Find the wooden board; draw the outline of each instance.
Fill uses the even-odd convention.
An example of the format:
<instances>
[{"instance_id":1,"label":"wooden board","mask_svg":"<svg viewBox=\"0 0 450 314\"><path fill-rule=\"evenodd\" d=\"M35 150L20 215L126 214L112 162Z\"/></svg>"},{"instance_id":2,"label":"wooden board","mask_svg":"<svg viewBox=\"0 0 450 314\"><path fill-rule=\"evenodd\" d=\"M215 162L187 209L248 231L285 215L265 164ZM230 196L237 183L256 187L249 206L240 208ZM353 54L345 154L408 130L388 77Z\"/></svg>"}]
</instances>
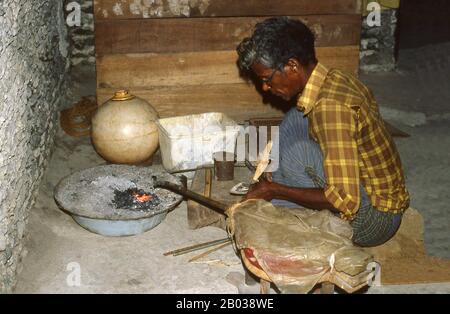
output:
<instances>
[{"instance_id":1,"label":"wooden board","mask_svg":"<svg viewBox=\"0 0 450 314\"><path fill-rule=\"evenodd\" d=\"M166 54L131 54L109 55L97 58L97 69L98 87L115 88L131 87L136 88L148 88L158 86L182 86L213 84L230 84L243 82L236 65L237 55L234 51L222 51L220 52L204 52L188 53Z\"/></svg>"},{"instance_id":2,"label":"wooden board","mask_svg":"<svg viewBox=\"0 0 450 314\"><path fill-rule=\"evenodd\" d=\"M134 19L149 18L172 17L218 17L241 16L261 16L284 15L288 14L295 15L332 14L346 14L361 13L361 2L357 0L274 0L201 0L182 1L162 0L153 1L131 0L94 0L94 12L96 20L113 19Z\"/></svg>"},{"instance_id":3,"label":"wooden board","mask_svg":"<svg viewBox=\"0 0 450 314\"><path fill-rule=\"evenodd\" d=\"M282 115L281 109L286 110L286 103L277 98L264 94L267 98L265 102L262 95L253 84L247 82L240 77L236 64L236 51L221 51L219 52L204 52L169 54L138 54L108 55L97 59L97 102L102 104L112 97L115 91L121 89L128 89L134 94L150 102L158 111L162 117L176 116L216 111L221 111L238 120L247 119L256 115L261 116ZM338 68L355 73L358 68L359 46L349 46L347 47L334 47L318 48L317 53L319 60L328 66Z\"/></svg>"},{"instance_id":4,"label":"wooden board","mask_svg":"<svg viewBox=\"0 0 450 314\"><path fill-rule=\"evenodd\" d=\"M131 53L146 53L207 51L228 50L234 50L243 38L250 36L256 23L263 21L266 17L231 17L227 18L170 19L118 20L100 20L95 24L96 40L96 52L99 57L106 54ZM326 15L304 16L292 16L292 18L302 20L316 33L316 47L358 45L360 40L361 16L357 14L350 15Z\"/></svg>"},{"instance_id":5,"label":"wooden board","mask_svg":"<svg viewBox=\"0 0 450 314\"><path fill-rule=\"evenodd\" d=\"M176 116L195 114L206 112L222 112L239 121L247 119L256 115L261 116L281 116L283 112L262 101L262 95L258 93L254 86L244 83L239 84L205 85L162 87L157 87L149 89L138 89L130 88L131 93L146 100L154 106L162 118ZM109 89L99 88L97 91L97 99L99 104L102 104L112 97L116 89Z\"/></svg>"},{"instance_id":6,"label":"wooden board","mask_svg":"<svg viewBox=\"0 0 450 314\"><path fill-rule=\"evenodd\" d=\"M108 55L97 58L97 88L130 89L143 89L161 86L170 86L219 85L245 83L240 76L236 63L237 57L236 51L201 52L168 54L130 54ZM356 74L358 70L359 60L359 46L346 46L344 47L331 47L317 48L317 56L320 62L330 67L337 68Z\"/></svg>"}]
</instances>

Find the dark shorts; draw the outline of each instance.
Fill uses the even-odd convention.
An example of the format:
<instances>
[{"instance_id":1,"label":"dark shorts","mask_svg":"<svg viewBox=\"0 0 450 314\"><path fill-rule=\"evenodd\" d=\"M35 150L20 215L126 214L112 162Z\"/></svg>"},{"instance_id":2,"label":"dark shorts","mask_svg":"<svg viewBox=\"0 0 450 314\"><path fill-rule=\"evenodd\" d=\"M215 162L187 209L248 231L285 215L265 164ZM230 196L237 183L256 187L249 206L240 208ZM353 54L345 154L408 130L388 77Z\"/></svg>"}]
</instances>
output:
<instances>
[{"instance_id":1,"label":"dark shorts","mask_svg":"<svg viewBox=\"0 0 450 314\"><path fill-rule=\"evenodd\" d=\"M308 119L303 117L303 113L294 108L287 113L285 118L280 126L279 141L279 161L278 168L273 174L273 181L287 186L308 188L319 187L324 187L326 182L323 167L323 158L322 153L318 144L309 138L308 129ZM360 186L361 204L355 219L351 223L353 230L353 241L356 245L363 246L377 246L389 240L397 231L401 223L402 215L379 211L372 205L363 186ZM291 207L297 207L300 205L286 201L276 199L271 202L275 205Z\"/></svg>"}]
</instances>

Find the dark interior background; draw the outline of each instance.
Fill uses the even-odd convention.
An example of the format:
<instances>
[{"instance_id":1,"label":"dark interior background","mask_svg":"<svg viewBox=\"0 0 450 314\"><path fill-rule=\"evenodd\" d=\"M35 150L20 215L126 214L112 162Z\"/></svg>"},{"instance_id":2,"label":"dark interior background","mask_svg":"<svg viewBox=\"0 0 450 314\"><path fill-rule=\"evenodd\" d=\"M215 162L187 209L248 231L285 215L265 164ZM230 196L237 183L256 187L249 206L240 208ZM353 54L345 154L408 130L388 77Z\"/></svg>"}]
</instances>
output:
<instances>
[{"instance_id":1,"label":"dark interior background","mask_svg":"<svg viewBox=\"0 0 450 314\"><path fill-rule=\"evenodd\" d=\"M405 49L416 48L422 46L450 41L450 0L402 0L400 5L398 31L398 49Z\"/></svg>"}]
</instances>

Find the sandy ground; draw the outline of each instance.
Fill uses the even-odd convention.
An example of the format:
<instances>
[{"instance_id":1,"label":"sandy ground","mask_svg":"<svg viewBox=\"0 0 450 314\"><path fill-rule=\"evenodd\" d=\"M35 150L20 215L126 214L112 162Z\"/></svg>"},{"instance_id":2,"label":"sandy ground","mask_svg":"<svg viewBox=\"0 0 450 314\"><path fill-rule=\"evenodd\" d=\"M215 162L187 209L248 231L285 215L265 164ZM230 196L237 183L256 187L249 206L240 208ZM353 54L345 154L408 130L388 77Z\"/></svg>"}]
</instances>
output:
<instances>
[{"instance_id":1,"label":"sandy ground","mask_svg":"<svg viewBox=\"0 0 450 314\"><path fill-rule=\"evenodd\" d=\"M211 263L187 263L188 259L199 252L177 257L165 257L162 253L181 247L226 237L226 233L220 229L209 227L194 231L188 229L186 207L185 202L169 214L159 226L141 235L129 237L105 237L91 233L82 228L68 215L60 211L53 200L53 189L61 178L75 171L106 163L95 152L88 138L78 139L71 138L59 131L56 141L56 148L51 161L35 207L30 216L29 227L29 237L27 245L29 253L24 262L16 293L134 293L138 292L155 293L236 293L238 288L226 282L225 277L231 271L243 272L240 261L230 246L212 255L204 260L219 260ZM72 287L66 283L74 268L72 263L80 267L81 285Z\"/></svg>"},{"instance_id":2,"label":"sandy ground","mask_svg":"<svg viewBox=\"0 0 450 314\"><path fill-rule=\"evenodd\" d=\"M191 255L176 257L163 257L163 252L183 246L225 237L225 232L215 228L205 228L194 231L188 229L185 203L170 213L163 223L145 234L124 238L108 238L93 234L81 228L70 217L59 210L53 200L53 189L61 178L75 171L105 163L92 148L89 139L77 139L69 137L60 130L57 136L55 150L34 208L31 212L28 226L27 255L23 262L16 293L184 293L225 293L250 292L229 278L230 272L236 278L243 274L242 267L231 246L206 258L211 262L195 264L186 262ZM446 191L450 183L450 109L450 91L441 80L447 73L445 59L438 68L428 65L434 61L432 57L417 63L419 55L433 56L448 48L446 56L450 55L448 45L443 45L440 50L433 47L405 52L398 71L379 74L361 75L362 80L372 88L378 100L385 118L403 130L411 134L410 138L396 140L402 158L413 207L419 210L425 220L425 239L427 251L431 255L450 258L450 212L449 208L450 194ZM92 68L74 72L74 86L68 105L81 96L95 93L95 83ZM440 293L450 293L450 284L434 285L394 286L369 289L369 293L421 292ZM81 285L73 287L66 283L71 274L70 263L81 266ZM436 74L434 80L431 71Z\"/></svg>"}]
</instances>

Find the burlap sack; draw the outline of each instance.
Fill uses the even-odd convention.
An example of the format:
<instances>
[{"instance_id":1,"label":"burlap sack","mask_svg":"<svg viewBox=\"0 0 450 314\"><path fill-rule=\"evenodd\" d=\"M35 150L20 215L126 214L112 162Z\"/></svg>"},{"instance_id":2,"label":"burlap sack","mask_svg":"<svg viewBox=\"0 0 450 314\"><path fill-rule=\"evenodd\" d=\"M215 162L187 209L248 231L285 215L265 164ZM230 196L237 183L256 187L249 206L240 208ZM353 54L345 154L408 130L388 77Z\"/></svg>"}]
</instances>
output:
<instances>
[{"instance_id":1,"label":"burlap sack","mask_svg":"<svg viewBox=\"0 0 450 314\"><path fill-rule=\"evenodd\" d=\"M326 210L316 211L305 209L293 209L274 206L270 203L263 200L250 200L233 207L228 210L227 224L230 235L234 237L237 250L251 248L260 266L274 284L284 293L308 293L317 283L328 281L336 284L345 290L352 292L367 284L368 264L373 261L372 256L363 250L354 246L351 241L352 229L348 222L342 220Z\"/></svg>"}]
</instances>

